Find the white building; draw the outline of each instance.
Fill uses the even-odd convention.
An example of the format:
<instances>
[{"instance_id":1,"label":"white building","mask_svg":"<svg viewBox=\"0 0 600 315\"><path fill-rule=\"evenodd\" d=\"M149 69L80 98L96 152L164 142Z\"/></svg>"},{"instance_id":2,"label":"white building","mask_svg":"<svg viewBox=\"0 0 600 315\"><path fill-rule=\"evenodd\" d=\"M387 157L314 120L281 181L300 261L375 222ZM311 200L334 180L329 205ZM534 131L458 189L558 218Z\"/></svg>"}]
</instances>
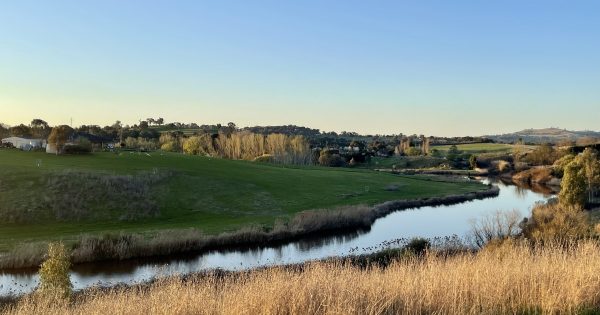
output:
<instances>
[{"instance_id":1,"label":"white building","mask_svg":"<svg viewBox=\"0 0 600 315\"><path fill-rule=\"evenodd\" d=\"M46 140L44 139L30 139L18 137L8 137L10 138L5 138L1 140L2 144L10 143L11 144L16 148L28 151L37 148L45 148L46 146Z\"/></svg>"}]
</instances>

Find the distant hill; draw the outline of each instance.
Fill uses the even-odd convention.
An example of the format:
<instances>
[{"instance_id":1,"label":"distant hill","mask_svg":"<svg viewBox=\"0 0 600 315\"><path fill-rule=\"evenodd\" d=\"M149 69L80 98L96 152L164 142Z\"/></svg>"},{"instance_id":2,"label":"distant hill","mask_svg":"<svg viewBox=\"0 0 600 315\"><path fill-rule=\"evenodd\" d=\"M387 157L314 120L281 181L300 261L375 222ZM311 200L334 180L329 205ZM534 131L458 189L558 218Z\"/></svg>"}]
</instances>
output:
<instances>
[{"instance_id":1,"label":"distant hill","mask_svg":"<svg viewBox=\"0 0 600 315\"><path fill-rule=\"evenodd\" d=\"M577 142L587 142L592 143L600 141L600 132L594 131L573 131L557 128L544 128L542 129L527 129L517 132L499 135L486 135L485 137L493 140L497 142L512 143L519 141L520 138L526 143L534 143L538 144L543 143Z\"/></svg>"}]
</instances>

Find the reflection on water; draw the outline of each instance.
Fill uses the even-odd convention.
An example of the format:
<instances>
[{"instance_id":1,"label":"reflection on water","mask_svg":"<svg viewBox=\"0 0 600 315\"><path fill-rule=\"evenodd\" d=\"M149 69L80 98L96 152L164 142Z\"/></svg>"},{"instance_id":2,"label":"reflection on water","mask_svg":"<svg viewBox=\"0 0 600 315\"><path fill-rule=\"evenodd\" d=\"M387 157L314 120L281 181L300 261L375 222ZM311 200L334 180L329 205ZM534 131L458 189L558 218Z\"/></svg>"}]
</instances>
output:
<instances>
[{"instance_id":1,"label":"reflection on water","mask_svg":"<svg viewBox=\"0 0 600 315\"><path fill-rule=\"evenodd\" d=\"M271 247L259 247L243 250L213 251L200 254L173 256L166 258L132 260L117 262L104 262L75 266L70 274L76 290L96 285L106 286L121 283L137 283L147 281L160 275L185 274L215 268L221 268L229 270L236 270L280 264L294 263L334 256L342 256L359 249L365 249L361 253L374 250L377 245L396 239L418 237L434 238L454 235L466 236L470 230L470 221L495 210L519 210L524 217L530 214L531 208L536 202L548 199L551 195L545 191L531 188L523 188L497 181L492 183L501 188L498 197L481 200L477 200L449 206L425 207L395 212L377 220L368 231L360 231L333 236L308 238L283 245ZM9 272L0 274L0 295L18 294L31 291L37 285L38 277L34 272Z\"/></svg>"}]
</instances>

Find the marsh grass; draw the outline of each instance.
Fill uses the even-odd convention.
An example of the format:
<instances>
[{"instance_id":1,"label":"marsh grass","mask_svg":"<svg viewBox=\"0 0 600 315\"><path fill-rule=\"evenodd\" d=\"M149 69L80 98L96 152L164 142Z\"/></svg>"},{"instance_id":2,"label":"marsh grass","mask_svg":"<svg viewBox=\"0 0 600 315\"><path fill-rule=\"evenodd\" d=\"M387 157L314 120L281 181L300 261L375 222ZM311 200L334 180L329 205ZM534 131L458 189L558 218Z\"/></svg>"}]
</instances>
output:
<instances>
[{"instance_id":1,"label":"marsh grass","mask_svg":"<svg viewBox=\"0 0 600 315\"><path fill-rule=\"evenodd\" d=\"M345 262L328 262L310 263L299 269L277 267L238 273L217 273L188 278L175 277L163 279L146 286L121 287L107 290L93 289L80 295L70 303L48 303L29 296L3 309L4 314L104 314L108 311L114 314L561 314L592 313L600 310L600 245L593 241L582 241L578 243L539 246L516 242L506 242L503 246L474 253L467 252L448 257L429 253L424 256L413 256L393 262L385 268L373 266L364 268Z\"/></svg>"},{"instance_id":2,"label":"marsh grass","mask_svg":"<svg viewBox=\"0 0 600 315\"><path fill-rule=\"evenodd\" d=\"M0 203L0 216L10 223L24 223L39 222L45 220L68 221L75 221L112 218L123 221L157 217L160 213L157 197L159 183L172 175L170 171L142 172L131 175L112 174L105 172L88 172L69 170L49 172L30 182L29 188L24 191L32 196L22 197L20 201L14 203L4 202ZM37 196L32 194L38 192Z\"/></svg>"}]
</instances>

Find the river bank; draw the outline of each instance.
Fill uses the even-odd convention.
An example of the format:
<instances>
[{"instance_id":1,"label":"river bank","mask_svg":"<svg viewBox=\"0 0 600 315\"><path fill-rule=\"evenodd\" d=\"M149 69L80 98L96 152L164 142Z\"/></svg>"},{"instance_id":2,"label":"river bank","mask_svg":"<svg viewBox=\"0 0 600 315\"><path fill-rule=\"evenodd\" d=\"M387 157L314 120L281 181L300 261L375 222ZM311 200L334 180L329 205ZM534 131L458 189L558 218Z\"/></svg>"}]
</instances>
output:
<instances>
[{"instance_id":1,"label":"river bank","mask_svg":"<svg viewBox=\"0 0 600 315\"><path fill-rule=\"evenodd\" d=\"M485 190L456 195L384 202L371 207L363 205L340 207L330 210L314 210L297 213L290 221L276 223L272 230L259 227L250 227L238 231L216 235L205 235L197 230L166 231L149 238L139 234L123 234L85 237L74 246L72 253L72 262L76 264L112 260L123 260L135 258L166 256L185 253L199 253L217 249L236 249L261 246L272 246L291 242L304 237L342 232L352 230L367 229L378 219L392 212L397 211L428 206L452 205L472 200L497 196L500 191L497 187L489 185ZM0 258L0 270L25 268L35 268L43 261L44 247L26 247Z\"/></svg>"},{"instance_id":2,"label":"river bank","mask_svg":"<svg viewBox=\"0 0 600 315\"><path fill-rule=\"evenodd\" d=\"M218 268L231 271L252 269L258 267L302 263L336 256L341 257L362 253L369 253L379 250L392 240L420 237L432 239L456 236L461 237L468 236L472 227L471 222L494 211L517 208L524 218L529 215L532 205L547 200L550 196L512 185L507 185L500 181L482 179L484 184L492 183L500 189L498 196L449 205L427 206L392 212L377 220L369 228L324 234L318 233L289 242L267 246L247 246L239 248L205 250L200 253L192 252L162 256L119 260L111 260L73 265L70 273L75 291L95 286L113 286L121 283L130 284L142 283L157 277L168 275L181 275ZM0 272L0 296L29 293L37 286L38 278L36 269L11 269Z\"/></svg>"}]
</instances>

